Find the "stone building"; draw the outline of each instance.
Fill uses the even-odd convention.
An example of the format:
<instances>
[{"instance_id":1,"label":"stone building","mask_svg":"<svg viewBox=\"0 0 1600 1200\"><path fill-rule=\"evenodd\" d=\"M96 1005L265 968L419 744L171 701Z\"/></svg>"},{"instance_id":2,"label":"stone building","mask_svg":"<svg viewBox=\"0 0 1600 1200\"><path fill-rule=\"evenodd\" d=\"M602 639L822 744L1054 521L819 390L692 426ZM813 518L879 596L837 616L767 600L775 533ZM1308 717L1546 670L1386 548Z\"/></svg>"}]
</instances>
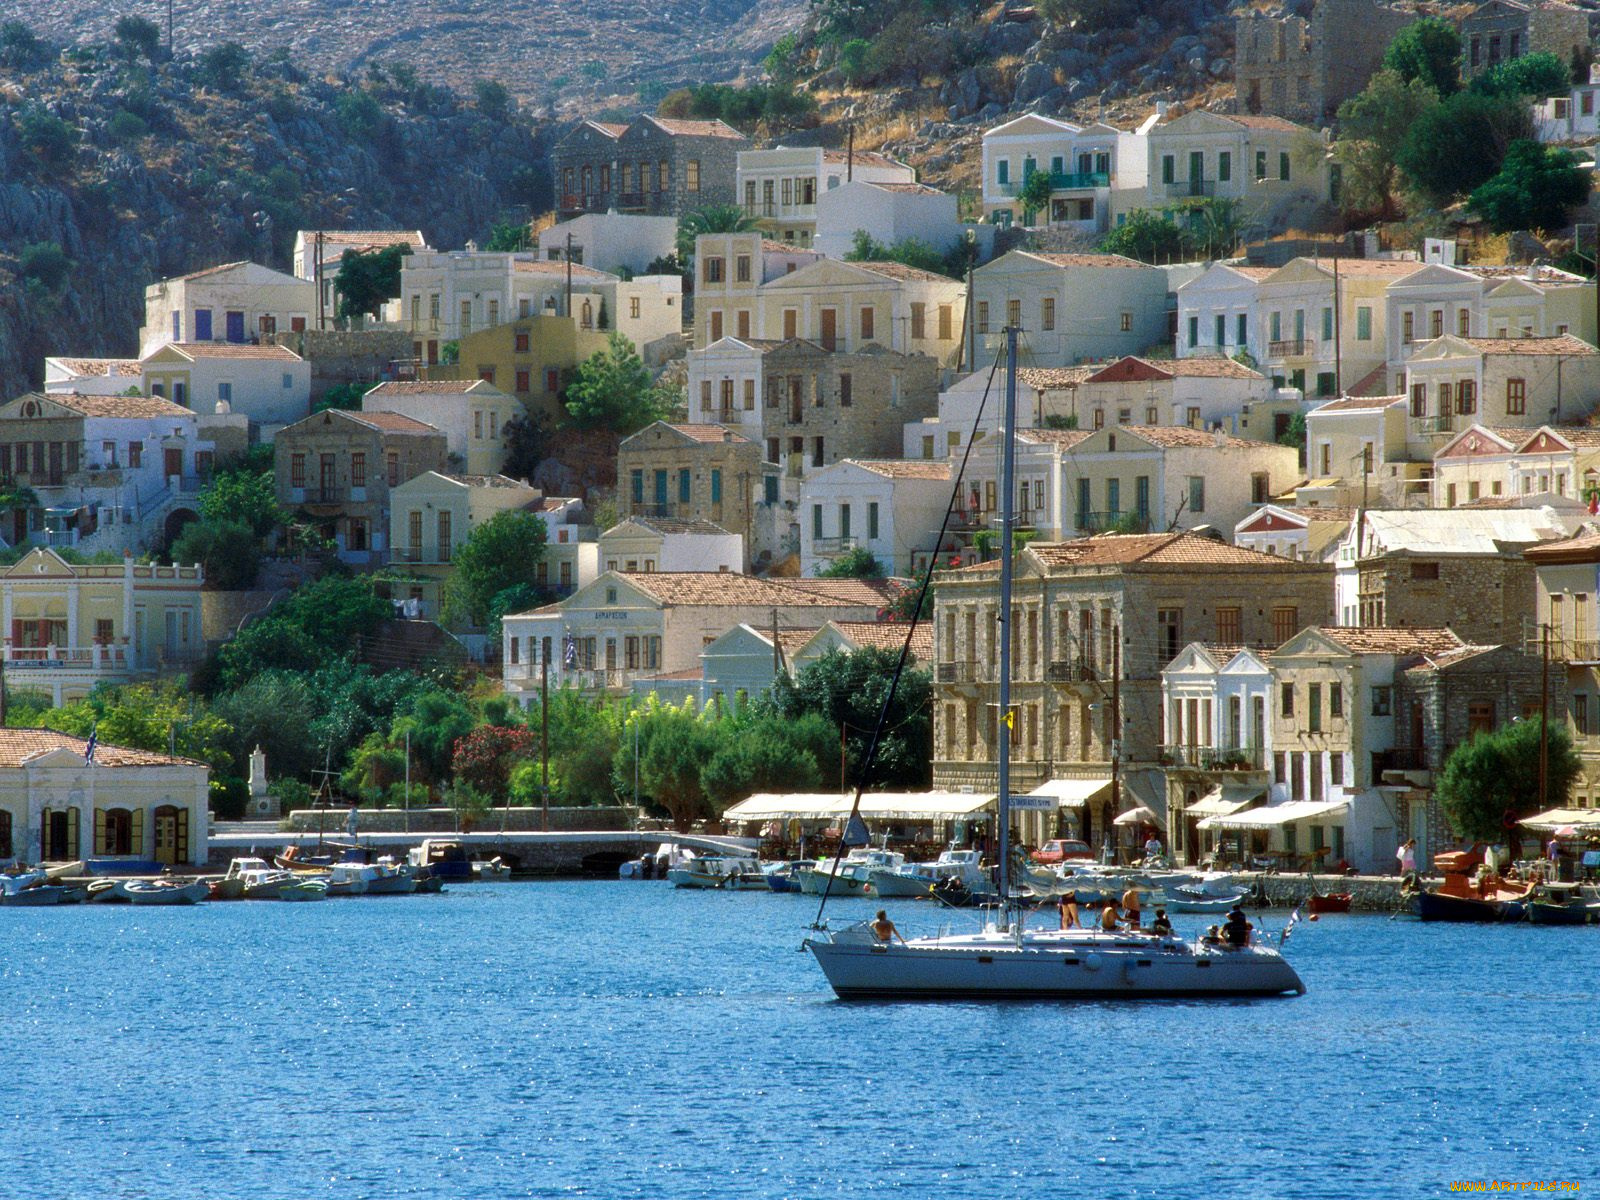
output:
<instances>
[{"instance_id":1,"label":"stone building","mask_svg":"<svg viewBox=\"0 0 1600 1200\"><path fill-rule=\"evenodd\" d=\"M1013 590L1012 783L1021 792L1051 781L1071 781L1072 804L1085 806L1081 833L1095 839L1109 831L1112 755L1117 754L1122 794L1118 812L1143 803L1159 814L1167 811L1162 773L1161 672L1191 640L1230 646L1274 647L1332 614L1332 567L1255 553L1187 532L1149 535L1108 534L1057 544L1030 544L1018 558ZM934 789L992 788L996 777L998 648L998 562L939 574L935 591ZM1113 675L1119 675L1120 730L1113 725Z\"/></svg>"},{"instance_id":2,"label":"stone building","mask_svg":"<svg viewBox=\"0 0 1600 1200\"><path fill-rule=\"evenodd\" d=\"M735 179L738 153L751 145L745 135L721 121L677 120L642 114L625 126L585 120L550 153L559 216L564 219L586 212L616 212L677 216L699 208L736 203Z\"/></svg>"},{"instance_id":3,"label":"stone building","mask_svg":"<svg viewBox=\"0 0 1600 1200\"><path fill-rule=\"evenodd\" d=\"M1394 37L1415 19L1415 15L1369 0L1319 0L1308 19L1295 15L1272 15L1257 10L1236 18L1234 69L1238 112L1274 114L1304 121L1322 122L1332 118L1341 102L1361 91L1380 66L1384 52Z\"/></svg>"},{"instance_id":4,"label":"stone building","mask_svg":"<svg viewBox=\"0 0 1600 1200\"><path fill-rule=\"evenodd\" d=\"M768 562L774 550L770 520L760 520L763 509L777 505L777 466L763 462L759 443L718 423L675 424L659 421L626 438L619 445L617 467L619 516L705 521L743 537L745 561L740 569L749 570L753 561Z\"/></svg>"},{"instance_id":5,"label":"stone building","mask_svg":"<svg viewBox=\"0 0 1600 1200\"><path fill-rule=\"evenodd\" d=\"M1524 3L1519 0L1488 0L1461 20L1462 76L1470 79L1504 62L1530 53L1545 52L1553 54L1564 63L1572 63L1575 53L1584 54L1590 45L1589 13L1563 3Z\"/></svg>"},{"instance_id":6,"label":"stone building","mask_svg":"<svg viewBox=\"0 0 1600 1200\"><path fill-rule=\"evenodd\" d=\"M1549 629L1553 679L1560 682L1562 697L1554 712L1565 722L1581 764L1581 774L1574 788L1573 807L1600 808L1600 576L1600 534L1592 523L1572 538L1530 548L1525 555L1536 571L1536 624ZM1529 651L1543 653L1536 628L1531 631ZM1564 798L1552 797L1552 808Z\"/></svg>"},{"instance_id":7,"label":"stone building","mask_svg":"<svg viewBox=\"0 0 1600 1200\"><path fill-rule=\"evenodd\" d=\"M389 490L426 471L448 472L447 436L435 427L397 413L326 410L282 429L275 442L275 485L279 504L302 513L332 534L342 561L358 564L379 564L388 558Z\"/></svg>"}]
</instances>

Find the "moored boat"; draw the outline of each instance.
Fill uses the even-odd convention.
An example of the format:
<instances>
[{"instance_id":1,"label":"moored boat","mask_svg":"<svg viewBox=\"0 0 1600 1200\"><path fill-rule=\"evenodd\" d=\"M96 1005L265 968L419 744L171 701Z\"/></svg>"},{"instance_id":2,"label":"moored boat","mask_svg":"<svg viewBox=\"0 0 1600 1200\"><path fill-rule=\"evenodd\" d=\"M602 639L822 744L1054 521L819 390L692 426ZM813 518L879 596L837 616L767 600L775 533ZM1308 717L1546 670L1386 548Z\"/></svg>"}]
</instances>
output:
<instances>
[{"instance_id":1,"label":"moored boat","mask_svg":"<svg viewBox=\"0 0 1600 1200\"><path fill-rule=\"evenodd\" d=\"M773 892L798 894L802 891L798 876L798 871L815 867L815 860L800 859L765 865L763 868L768 886Z\"/></svg>"},{"instance_id":2,"label":"moored boat","mask_svg":"<svg viewBox=\"0 0 1600 1200\"><path fill-rule=\"evenodd\" d=\"M285 901L311 901L326 900L328 893L328 878L319 876L303 876L280 885L276 898Z\"/></svg>"},{"instance_id":3,"label":"moored boat","mask_svg":"<svg viewBox=\"0 0 1600 1200\"><path fill-rule=\"evenodd\" d=\"M470 882L473 877L472 863L465 848L457 840L427 839L408 852L407 862L414 867L430 869L435 876L445 881Z\"/></svg>"},{"instance_id":4,"label":"moored boat","mask_svg":"<svg viewBox=\"0 0 1600 1200\"><path fill-rule=\"evenodd\" d=\"M1350 913L1354 894L1347 892L1338 892L1336 893L1315 893L1307 898L1308 913L1318 915L1332 913Z\"/></svg>"},{"instance_id":5,"label":"moored boat","mask_svg":"<svg viewBox=\"0 0 1600 1200\"><path fill-rule=\"evenodd\" d=\"M206 881L194 880L181 882L176 880L131 880L126 882L125 891L129 901L136 905L193 905L209 897L210 889Z\"/></svg>"},{"instance_id":6,"label":"moored boat","mask_svg":"<svg viewBox=\"0 0 1600 1200\"><path fill-rule=\"evenodd\" d=\"M511 868L498 856L488 860L476 860L471 863L474 880L481 882L500 882L509 881L511 877Z\"/></svg>"},{"instance_id":7,"label":"moored boat","mask_svg":"<svg viewBox=\"0 0 1600 1200\"><path fill-rule=\"evenodd\" d=\"M384 856L369 867L370 873L367 877L367 895L391 895L410 894L418 890L417 875L406 868L398 866L390 856Z\"/></svg>"},{"instance_id":8,"label":"moored boat","mask_svg":"<svg viewBox=\"0 0 1600 1200\"><path fill-rule=\"evenodd\" d=\"M668 870L667 879L679 888L734 890L770 890L766 876L755 859L741 856L709 855L689 860Z\"/></svg>"},{"instance_id":9,"label":"moored boat","mask_svg":"<svg viewBox=\"0 0 1600 1200\"><path fill-rule=\"evenodd\" d=\"M1527 918L1531 923L1543 925L1581 925L1590 923L1594 918L1592 906L1576 884L1564 883L1546 883L1530 896L1525 905Z\"/></svg>"},{"instance_id":10,"label":"moored boat","mask_svg":"<svg viewBox=\"0 0 1600 1200\"><path fill-rule=\"evenodd\" d=\"M299 878L294 872L271 867L263 860L257 857L240 857L232 860L223 881L225 886L213 889L214 894L237 892L240 899L277 899L280 891L285 885L294 883ZM216 898L231 898L219 894Z\"/></svg>"},{"instance_id":11,"label":"moored boat","mask_svg":"<svg viewBox=\"0 0 1600 1200\"><path fill-rule=\"evenodd\" d=\"M329 897L366 895L368 891L372 875L376 873L376 868L363 863L337 863L329 868L326 890Z\"/></svg>"}]
</instances>

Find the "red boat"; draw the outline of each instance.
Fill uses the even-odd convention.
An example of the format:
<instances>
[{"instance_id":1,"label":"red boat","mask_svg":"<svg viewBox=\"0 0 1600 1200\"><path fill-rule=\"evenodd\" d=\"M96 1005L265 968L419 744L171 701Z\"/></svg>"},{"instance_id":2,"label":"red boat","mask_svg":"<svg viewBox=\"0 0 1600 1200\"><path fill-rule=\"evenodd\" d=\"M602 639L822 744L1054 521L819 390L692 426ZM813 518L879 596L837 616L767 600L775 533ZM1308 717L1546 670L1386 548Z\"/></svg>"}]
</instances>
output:
<instances>
[{"instance_id":1,"label":"red boat","mask_svg":"<svg viewBox=\"0 0 1600 1200\"><path fill-rule=\"evenodd\" d=\"M1307 901L1310 914L1339 913L1348 913L1351 909L1353 895L1347 891L1338 893L1312 894Z\"/></svg>"}]
</instances>

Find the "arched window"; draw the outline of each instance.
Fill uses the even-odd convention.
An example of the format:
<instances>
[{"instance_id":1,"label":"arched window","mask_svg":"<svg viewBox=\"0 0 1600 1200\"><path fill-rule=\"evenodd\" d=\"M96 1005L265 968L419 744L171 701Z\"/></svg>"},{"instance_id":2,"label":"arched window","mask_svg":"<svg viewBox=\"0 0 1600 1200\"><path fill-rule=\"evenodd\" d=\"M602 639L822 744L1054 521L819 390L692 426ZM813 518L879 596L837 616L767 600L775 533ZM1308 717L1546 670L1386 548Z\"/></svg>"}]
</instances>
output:
<instances>
[{"instance_id":1,"label":"arched window","mask_svg":"<svg viewBox=\"0 0 1600 1200\"><path fill-rule=\"evenodd\" d=\"M95 853L109 855L129 855L134 853L134 813L124 808L96 809Z\"/></svg>"},{"instance_id":2,"label":"arched window","mask_svg":"<svg viewBox=\"0 0 1600 1200\"><path fill-rule=\"evenodd\" d=\"M591 302L585 299L581 309L581 324L582 328L587 329L593 328L593 312Z\"/></svg>"}]
</instances>

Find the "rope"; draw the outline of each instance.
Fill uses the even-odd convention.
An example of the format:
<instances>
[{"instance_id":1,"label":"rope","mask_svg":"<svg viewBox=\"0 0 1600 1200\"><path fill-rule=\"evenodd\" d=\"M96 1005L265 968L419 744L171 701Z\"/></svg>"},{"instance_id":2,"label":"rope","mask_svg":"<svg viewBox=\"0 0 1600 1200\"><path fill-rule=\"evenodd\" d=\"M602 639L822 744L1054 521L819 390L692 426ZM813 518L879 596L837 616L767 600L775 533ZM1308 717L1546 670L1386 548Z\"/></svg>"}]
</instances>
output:
<instances>
[{"instance_id":1,"label":"rope","mask_svg":"<svg viewBox=\"0 0 1600 1200\"><path fill-rule=\"evenodd\" d=\"M847 837L852 823L858 821L862 799L888 720L890 709L909 658L912 640L931 586L935 567L961 493L963 479L975 445L980 440L976 437L1002 358L997 354L986 383L963 454L960 467L953 480L950 497L917 598L891 681L874 727L866 755L859 766L852 807L841 832ZM824 929L823 915L844 855L839 853L834 856L812 929ZM1010 554L1011 545L1001 546L1001 553ZM1002 436L1014 436L1014 431L1001 429ZM845 851L842 835L839 850Z\"/></svg>"}]
</instances>

